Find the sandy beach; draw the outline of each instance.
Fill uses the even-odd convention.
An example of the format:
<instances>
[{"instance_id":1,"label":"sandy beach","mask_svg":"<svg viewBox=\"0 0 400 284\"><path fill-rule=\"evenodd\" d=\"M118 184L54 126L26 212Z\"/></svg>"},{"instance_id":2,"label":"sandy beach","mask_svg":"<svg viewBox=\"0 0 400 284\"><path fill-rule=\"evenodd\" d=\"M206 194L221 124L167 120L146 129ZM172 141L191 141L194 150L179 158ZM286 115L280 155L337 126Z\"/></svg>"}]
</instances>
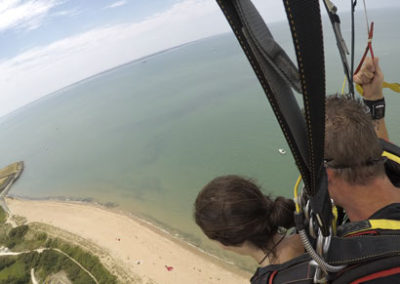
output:
<instances>
[{"instance_id":1,"label":"sandy beach","mask_svg":"<svg viewBox=\"0 0 400 284\"><path fill-rule=\"evenodd\" d=\"M250 274L246 273L220 261L144 222L116 212L88 204L73 203L54 201L36 201L7 198L7 202L12 214L25 217L28 223L39 222L53 226L83 238L103 250L107 254L110 261L116 263L134 279L128 282L145 283L186 283L249 283Z\"/></svg>"}]
</instances>

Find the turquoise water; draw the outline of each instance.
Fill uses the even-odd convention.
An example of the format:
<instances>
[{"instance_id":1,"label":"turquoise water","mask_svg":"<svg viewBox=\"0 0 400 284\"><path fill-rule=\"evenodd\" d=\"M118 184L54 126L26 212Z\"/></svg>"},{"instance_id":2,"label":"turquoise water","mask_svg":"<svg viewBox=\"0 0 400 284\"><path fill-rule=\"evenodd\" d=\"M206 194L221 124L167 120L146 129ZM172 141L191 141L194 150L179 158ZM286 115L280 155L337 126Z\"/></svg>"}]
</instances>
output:
<instances>
[{"instance_id":1,"label":"turquoise water","mask_svg":"<svg viewBox=\"0 0 400 284\"><path fill-rule=\"evenodd\" d=\"M298 174L287 145L259 84L240 48L232 34L225 34L196 42L127 64L77 83L24 107L0 120L0 166L19 160L25 161L26 169L20 180L13 188L11 194L31 198L63 197L70 198L91 198L101 203L111 202L117 204L121 209L145 216L179 234L206 249L215 250L215 246L206 241L192 220L192 208L194 199L203 185L215 176L234 173L256 178L268 194L290 196L294 182ZM400 81L397 72L400 61L396 52L400 44L399 33L392 29L400 20L386 15L397 11L377 11L369 17L376 17L374 50L380 57L387 81ZM328 94L340 91L343 78L338 54L332 36L328 34L326 38L327 84ZM400 102L399 94L387 94L389 103L387 112L390 135L393 142L400 142L400 120L396 115ZM272 24L272 29L278 41L293 55L287 24ZM364 47L364 35L359 33L357 49L361 52ZM280 155L277 148L288 149L288 154Z\"/></svg>"}]
</instances>

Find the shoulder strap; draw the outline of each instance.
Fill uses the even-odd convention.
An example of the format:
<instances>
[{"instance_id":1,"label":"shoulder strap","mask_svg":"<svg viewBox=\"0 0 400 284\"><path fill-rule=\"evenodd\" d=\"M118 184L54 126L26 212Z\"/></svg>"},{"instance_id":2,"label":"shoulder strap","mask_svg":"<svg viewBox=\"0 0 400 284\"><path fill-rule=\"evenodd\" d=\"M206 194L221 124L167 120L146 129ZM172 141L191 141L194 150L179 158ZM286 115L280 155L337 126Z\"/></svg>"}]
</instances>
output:
<instances>
[{"instance_id":1,"label":"shoulder strap","mask_svg":"<svg viewBox=\"0 0 400 284\"><path fill-rule=\"evenodd\" d=\"M391 235L380 235L368 236L370 235L355 236L348 238L336 237L332 237L330 246L326 260L330 264L334 265L351 264L355 264L360 262L371 261L375 259L383 258L398 255L400 255L400 231L392 231L398 233Z\"/></svg>"},{"instance_id":2,"label":"shoulder strap","mask_svg":"<svg viewBox=\"0 0 400 284\"><path fill-rule=\"evenodd\" d=\"M354 284L363 283L398 283L400 276L400 256L395 256L356 265L336 275L333 275L333 280L329 283L336 284L346 284L350 283ZM397 274L396 280L390 278Z\"/></svg>"},{"instance_id":3,"label":"shoulder strap","mask_svg":"<svg viewBox=\"0 0 400 284\"><path fill-rule=\"evenodd\" d=\"M366 220L357 222L351 222L341 226L338 229L338 236L343 237L350 237L360 235L369 232L374 231L377 233L378 231L387 230L391 231L392 234L400 234L400 220L380 219L370 219Z\"/></svg>"},{"instance_id":4,"label":"shoulder strap","mask_svg":"<svg viewBox=\"0 0 400 284\"><path fill-rule=\"evenodd\" d=\"M274 284L283 283L312 284L313 276L315 271L315 267L310 265L311 257L307 254L302 255L282 264L276 265L271 265L264 267L258 269L256 273L251 280L251 284Z\"/></svg>"}]
</instances>

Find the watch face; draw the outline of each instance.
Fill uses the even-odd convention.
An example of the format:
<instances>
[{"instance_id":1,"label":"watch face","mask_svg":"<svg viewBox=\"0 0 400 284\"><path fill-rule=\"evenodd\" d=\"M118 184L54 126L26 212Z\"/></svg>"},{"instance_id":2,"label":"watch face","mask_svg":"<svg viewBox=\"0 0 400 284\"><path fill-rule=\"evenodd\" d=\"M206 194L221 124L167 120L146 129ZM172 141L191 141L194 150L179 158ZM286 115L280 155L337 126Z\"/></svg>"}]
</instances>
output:
<instances>
[{"instance_id":1,"label":"watch face","mask_svg":"<svg viewBox=\"0 0 400 284\"><path fill-rule=\"evenodd\" d=\"M385 113L385 104L380 104L376 105L373 105L372 112L372 118L375 120L383 118Z\"/></svg>"}]
</instances>

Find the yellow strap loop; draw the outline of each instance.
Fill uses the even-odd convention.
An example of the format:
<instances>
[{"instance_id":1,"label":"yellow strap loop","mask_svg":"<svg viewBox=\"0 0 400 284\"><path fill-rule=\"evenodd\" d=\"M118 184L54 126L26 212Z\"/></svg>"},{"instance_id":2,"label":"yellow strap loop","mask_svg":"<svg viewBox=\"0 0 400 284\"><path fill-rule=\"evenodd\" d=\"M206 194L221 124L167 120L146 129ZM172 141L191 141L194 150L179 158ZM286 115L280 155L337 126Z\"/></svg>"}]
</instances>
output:
<instances>
[{"instance_id":1,"label":"yellow strap loop","mask_svg":"<svg viewBox=\"0 0 400 284\"><path fill-rule=\"evenodd\" d=\"M390 89L395 92L400 93L400 84L398 83L393 83L383 82L382 87ZM356 89L359 94L363 95L363 89L360 84L356 84Z\"/></svg>"},{"instance_id":2,"label":"yellow strap loop","mask_svg":"<svg viewBox=\"0 0 400 284\"><path fill-rule=\"evenodd\" d=\"M382 219L370 219L369 221L371 225L371 229L375 229L394 230L400 230L400 221L396 220Z\"/></svg>"},{"instance_id":3,"label":"yellow strap loop","mask_svg":"<svg viewBox=\"0 0 400 284\"><path fill-rule=\"evenodd\" d=\"M382 156L384 156L391 160L396 162L396 163L400 164L400 157L391 153L384 151L383 150Z\"/></svg>"}]
</instances>

